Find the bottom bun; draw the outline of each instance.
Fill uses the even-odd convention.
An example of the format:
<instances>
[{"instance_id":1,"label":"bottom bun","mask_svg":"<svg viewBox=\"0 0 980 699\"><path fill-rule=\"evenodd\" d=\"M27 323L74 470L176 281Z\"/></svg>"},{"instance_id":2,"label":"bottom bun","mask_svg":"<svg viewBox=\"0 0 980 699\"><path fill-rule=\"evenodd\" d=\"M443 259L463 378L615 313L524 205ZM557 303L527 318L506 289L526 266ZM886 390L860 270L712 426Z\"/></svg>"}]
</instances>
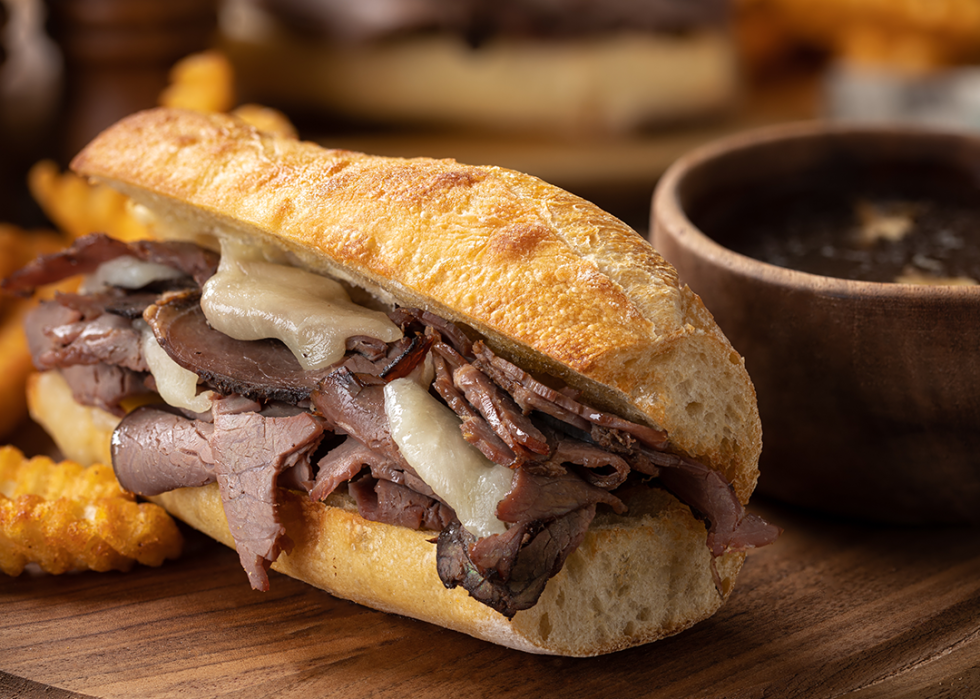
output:
<instances>
[{"instance_id":1,"label":"bottom bun","mask_svg":"<svg viewBox=\"0 0 980 699\"><path fill-rule=\"evenodd\" d=\"M628 501L630 515L598 514L579 548L569 557L560 573L550 580L538 603L510 620L469 597L462 588L447 590L437 576L434 534L364 520L347 496L333 496L328 504L313 502L299 492L280 490L280 517L294 546L290 554L282 554L272 568L336 595L383 611L405 615L526 652L588 657L647 643L679 632L714 613L730 594L745 554L731 552L714 561L720 584L714 583L704 524L695 519L688 508L660 489L642 489ZM33 374L27 388L31 416L48 431L66 457L81 463L111 462L110 437L118 419L100 410L76 404L60 373ZM215 483L207 487L182 489L151 498L181 520L230 547L234 547Z\"/></svg>"}]
</instances>

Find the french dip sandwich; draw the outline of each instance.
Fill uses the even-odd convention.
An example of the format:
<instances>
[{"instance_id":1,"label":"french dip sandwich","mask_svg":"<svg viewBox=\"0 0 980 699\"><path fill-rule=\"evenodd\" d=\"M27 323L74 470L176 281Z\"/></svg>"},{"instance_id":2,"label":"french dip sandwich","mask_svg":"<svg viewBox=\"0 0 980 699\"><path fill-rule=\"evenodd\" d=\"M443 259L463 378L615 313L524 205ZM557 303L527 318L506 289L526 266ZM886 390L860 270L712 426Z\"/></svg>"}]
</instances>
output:
<instances>
[{"instance_id":1,"label":"french dip sandwich","mask_svg":"<svg viewBox=\"0 0 980 699\"><path fill-rule=\"evenodd\" d=\"M126 244L97 234L81 239L68 251L40 258L4 281L5 289L24 293L67 276L85 274L79 291L41 304L25 325L38 373L28 389L32 412L68 457L83 462L111 459L120 484L236 550L253 588L268 589L270 567L357 603L423 620L524 651L577 656L607 653L674 634L713 614L728 597L748 549L770 543L779 530L743 509L756 484L761 432L753 387L741 360L700 302L649 244L623 223L580 198L521 173L442 160L385 158L340 151L261 132L232 117L158 108L131 116L102 133L71 163L74 171L129 195L155 239Z\"/></svg>"}]
</instances>

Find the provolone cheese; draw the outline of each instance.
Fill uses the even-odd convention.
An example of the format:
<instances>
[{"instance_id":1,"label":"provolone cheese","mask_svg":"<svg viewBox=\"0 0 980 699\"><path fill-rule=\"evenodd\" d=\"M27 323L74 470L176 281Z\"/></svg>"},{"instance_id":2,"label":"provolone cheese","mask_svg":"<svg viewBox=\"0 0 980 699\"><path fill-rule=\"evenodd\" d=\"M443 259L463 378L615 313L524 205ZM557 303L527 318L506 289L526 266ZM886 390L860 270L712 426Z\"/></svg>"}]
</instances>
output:
<instances>
[{"instance_id":1,"label":"provolone cheese","mask_svg":"<svg viewBox=\"0 0 980 699\"><path fill-rule=\"evenodd\" d=\"M118 287L128 289L139 289L151 283L164 280L174 279L182 276L182 272L172 267L158 263L146 262L128 255L116 258L103 263L94 274L87 276L81 288L82 293L97 293L104 290L108 287Z\"/></svg>"},{"instance_id":2,"label":"provolone cheese","mask_svg":"<svg viewBox=\"0 0 980 699\"><path fill-rule=\"evenodd\" d=\"M338 282L300 269L235 255L231 246L224 246L218 272L205 284L201 303L205 316L212 327L238 340L280 339L292 352L305 370L321 369L344 359L346 338L357 335L367 335L389 343L401 339L403 333L385 314L354 304Z\"/></svg>"},{"instance_id":3,"label":"provolone cheese","mask_svg":"<svg viewBox=\"0 0 980 699\"><path fill-rule=\"evenodd\" d=\"M497 504L505 497L512 485L513 471L490 461L464 439L460 430L460 422L454 413L412 379L396 379L385 386L385 408L392 436L402 455L429 487L454 510L464 528L478 538L506 531L506 524L496 517Z\"/></svg>"},{"instance_id":4,"label":"provolone cheese","mask_svg":"<svg viewBox=\"0 0 980 699\"><path fill-rule=\"evenodd\" d=\"M138 319L133 325L141 332L141 351L156 384L157 391L166 403L174 407L187 409L196 412L207 412L211 407L212 391L206 391L198 394L197 390L198 378L197 374L177 364L158 343L149 325Z\"/></svg>"}]
</instances>

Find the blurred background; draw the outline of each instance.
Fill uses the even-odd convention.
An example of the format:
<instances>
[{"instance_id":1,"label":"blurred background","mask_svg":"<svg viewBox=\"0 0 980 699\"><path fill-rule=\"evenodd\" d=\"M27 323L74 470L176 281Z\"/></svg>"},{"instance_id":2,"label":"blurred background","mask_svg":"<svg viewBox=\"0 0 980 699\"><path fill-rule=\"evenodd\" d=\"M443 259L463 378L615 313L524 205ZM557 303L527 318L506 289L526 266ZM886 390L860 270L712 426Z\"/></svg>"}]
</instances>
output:
<instances>
[{"instance_id":1,"label":"blurred background","mask_svg":"<svg viewBox=\"0 0 980 699\"><path fill-rule=\"evenodd\" d=\"M128 113L163 102L176 82L185 93L168 101L222 112L247 103L278 109L290 119L301 137L328 145L390 155L453 157L464 162L499 165L529 172L593 200L641 230L647 226L649 199L659 176L674 159L703 142L757 125L806 119L914 122L958 129L980 129L980 0L321 0L0 0L0 154L0 220L27 227L52 226L50 212L28 190L28 172L42 160L64 169L73 154L98 131ZM210 60L187 63L187 58L207 51Z\"/></svg>"}]
</instances>

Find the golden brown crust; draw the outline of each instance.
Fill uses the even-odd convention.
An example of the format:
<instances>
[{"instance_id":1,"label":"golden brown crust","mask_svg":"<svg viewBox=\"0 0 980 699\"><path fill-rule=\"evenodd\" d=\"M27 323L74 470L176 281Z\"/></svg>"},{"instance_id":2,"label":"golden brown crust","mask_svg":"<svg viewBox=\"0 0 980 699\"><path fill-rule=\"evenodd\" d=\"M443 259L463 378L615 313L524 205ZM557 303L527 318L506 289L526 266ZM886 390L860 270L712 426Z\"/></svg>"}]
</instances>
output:
<instances>
[{"instance_id":1,"label":"golden brown crust","mask_svg":"<svg viewBox=\"0 0 980 699\"><path fill-rule=\"evenodd\" d=\"M599 514L580 547L573 553L533 608L520 612L510 621L469 597L463 589L447 590L437 576L432 533L367 521L359 516L351 500L335 496L330 505L314 502L294 491L280 490L280 517L294 546L290 554L282 554L272 568L339 596L380 610L410 616L509 647L536 653L583 656L612 652L672 635L713 614L730 594L745 554L729 553L715 561L723 594L715 588L703 524L695 519L688 508L663 491L650 489L632 495L628 517ZM72 401L70 389L56 371L33 376L28 393L32 416L50 432L67 457L84 464L104 459L109 453L111 433L119 419L96 408L83 407ZM174 515L226 545L234 547L216 485L182 489L151 498Z\"/></svg>"},{"instance_id":2,"label":"golden brown crust","mask_svg":"<svg viewBox=\"0 0 980 699\"><path fill-rule=\"evenodd\" d=\"M159 234L232 235L283 248L300 264L343 278L387 298L431 310L483 333L492 347L531 368L561 376L593 402L667 430L674 447L723 471L744 503L755 486L761 434L754 392L743 364L694 294L678 283L674 270L633 230L591 204L533 177L500 168L461 165L451 160L381 158L320 147L262 133L232 117L161 109L138 113L104 132L73 161L75 171L112 185L156 213Z\"/></svg>"}]
</instances>

